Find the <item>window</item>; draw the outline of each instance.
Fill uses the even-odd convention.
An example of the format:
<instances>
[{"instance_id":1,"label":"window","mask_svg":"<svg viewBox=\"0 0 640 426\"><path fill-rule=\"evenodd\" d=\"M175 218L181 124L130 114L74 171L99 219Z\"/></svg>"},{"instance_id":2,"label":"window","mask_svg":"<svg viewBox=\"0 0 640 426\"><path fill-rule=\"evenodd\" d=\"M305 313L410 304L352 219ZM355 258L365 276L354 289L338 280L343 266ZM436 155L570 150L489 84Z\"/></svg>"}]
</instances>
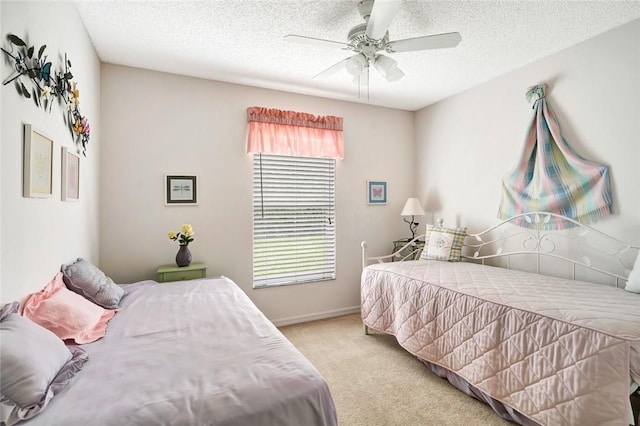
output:
<instances>
[{"instance_id":1,"label":"window","mask_svg":"<svg viewBox=\"0 0 640 426\"><path fill-rule=\"evenodd\" d=\"M247 110L247 152L254 155L253 180L253 264L254 288L293 284L323 280L335 279L335 159L344 157L343 118L335 116L316 116L308 113L250 106Z\"/></svg>"},{"instance_id":2,"label":"window","mask_svg":"<svg viewBox=\"0 0 640 426\"><path fill-rule=\"evenodd\" d=\"M254 155L253 172L253 288L302 283L323 280L335 279L335 159L256 154Z\"/></svg>"}]
</instances>

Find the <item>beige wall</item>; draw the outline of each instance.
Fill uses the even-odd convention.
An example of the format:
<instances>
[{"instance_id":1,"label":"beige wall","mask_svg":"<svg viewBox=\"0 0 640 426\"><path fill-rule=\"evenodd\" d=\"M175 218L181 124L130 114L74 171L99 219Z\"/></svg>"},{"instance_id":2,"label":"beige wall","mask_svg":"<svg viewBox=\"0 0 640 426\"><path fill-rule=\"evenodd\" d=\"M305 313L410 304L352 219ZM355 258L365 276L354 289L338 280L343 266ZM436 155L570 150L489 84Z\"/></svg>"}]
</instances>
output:
<instances>
[{"instance_id":1,"label":"beige wall","mask_svg":"<svg viewBox=\"0 0 640 426\"><path fill-rule=\"evenodd\" d=\"M477 231L495 223L501 194L501 177L519 161L524 144L526 133L533 117L533 111L524 96L528 87L543 82L547 84L547 99L557 115L565 139L583 157L610 166L615 216L599 222L594 226L629 242L640 244L640 110L640 21L635 21L556 54L535 62L499 78L416 112L417 175L418 193L430 212L428 217L443 217L446 224L459 223Z\"/></svg>"},{"instance_id":2,"label":"beige wall","mask_svg":"<svg viewBox=\"0 0 640 426\"><path fill-rule=\"evenodd\" d=\"M501 177L519 158L532 110L523 98L527 86L546 81L550 101L559 118L565 137L582 156L610 165L616 216L595 225L620 237L640 243L640 145L637 140L640 134L640 23L636 21L454 97L414 113L141 70L100 63L73 6L66 3L0 2L2 35L9 32L27 36L35 43L47 43L49 55L68 53L81 92L82 112L89 117L93 132L86 159L81 162L81 201L74 203L60 202L60 148L73 146L57 106L48 114L19 96L11 86L1 87L0 208L0 301L13 301L44 286L62 264L82 255L94 261L119 283L154 278L157 265L172 263L178 246L165 236L184 222L193 224L197 239L191 246L195 260L207 262L210 275L225 275L235 280L274 322L285 323L349 312L359 307L360 240L369 239L372 254L387 253L393 240L409 233L399 214L406 197L419 195L429 211L428 221L443 216L447 224L458 223L477 229L496 223ZM246 107L253 105L344 116L346 158L337 164L337 279L333 281L257 290L251 288L251 161L244 148ZM44 200L22 198L22 123L30 123L54 138L54 197ZM193 173L199 176L200 204L195 207L166 207L163 201L163 175L167 173ZM366 206L365 183L368 178L389 181L389 205ZM11 72L3 60L0 67L3 77Z\"/></svg>"},{"instance_id":3,"label":"beige wall","mask_svg":"<svg viewBox=\"0 0 640 426\"><path fill-rule=\"evenodd\" d=\"M75 149L74 143L63 120L63 110L57 103L49 113L36 107L33 101L19 96L12 84L0 87L1 100L0 161L1 167L0 252L0 301L7 302L20 299L30 292L40 289L57 273L61 264L72 261L79 255L98 263L99 256L98 211L99 189L98 185L100 142L100 63L73 4L44 2L2 2L0 4L2 35L1 45L7 49L6 33L14 33L39 48L43 44L47 45L46 52L54 64L60 64L66 52L72 63L72 72L81 92L81 112L88 117L92 131L86 158L81 158L80 202L61 202L61 148ZM22 198L22 165L23 123L29 123L53 139L53 197L46 199ZM12 73L11 64L6 63L3 53L0 70L3 80ZM25 82L26 87L31 87L31 82Z\"/></svg>"},{"instance_id":4,"label":"beige wall","mask_svg":"<svg viewBox=\"0 0 640 426\"><path fill-rule=\"evenodd\" d=\"M2 276L3 272L2 261L3 243L2 232L3 224L2 220L3 214L2 190L3 184L3 177L0 169L0 304L4 300L2 296ZM0 34L4 34L3 11L2 5L0 3ZM4 90L0 89L0 123L2 123L3 100L4 96L3 94ZM0 130L0 167L2 164L2 142L4 139ZM6 69L2 66L0 66L0 71L4 71ZM5 124L2 124L3 129Z\"/></svg>"},{"instance_id":5,"label":"beige wall","mask_svg":"<svg viewBox=\"0 0 640 426\"><path fill-rule=\"evenodd\" d=\"M190 247L195 261L206 262L209 276L224 275L234 280L271 319L279 324L353 311L359 309L360 241L369 238L372 252L380 254L388 252L394 239L405 236L410 231L399 215L404 202L414 192L413 143L413 113L364 105L104 64L102 68L102 103L101 246L100 262L106 272L121 283L154 278L157 265L173 263L179 246L165 236L169 230L177 230L182 223L191 223L197 236ZM337 279L332 281L254 290L252 286L252 161L245 148L246 110L250 105L306 112L317 115L336 115L344 117L345 159L337 162L336 202L337 250ZM175 173L197 174L199 179L199 206L164 206L163 175ZM388 205L368 206L365 199L367 179L388 180Z\"/></svg>"}]
</instances>

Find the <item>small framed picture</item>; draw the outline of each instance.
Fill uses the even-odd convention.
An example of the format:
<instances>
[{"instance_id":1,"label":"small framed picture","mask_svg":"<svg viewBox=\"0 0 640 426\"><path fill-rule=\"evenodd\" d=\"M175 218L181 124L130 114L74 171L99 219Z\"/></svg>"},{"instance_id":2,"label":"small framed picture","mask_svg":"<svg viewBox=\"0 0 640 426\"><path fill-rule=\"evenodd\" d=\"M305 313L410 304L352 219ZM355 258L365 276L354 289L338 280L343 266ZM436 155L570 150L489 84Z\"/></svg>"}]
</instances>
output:
<instances>
[{"instance_id":1,"label":"small framed picture","mask_svg":"<svg viewBox=\"0 0 640 426\"><path fill-rule=\"evenodd\" d=\"M52 177L53 141L42 133L36 130L29 124L24 124L24 131L23 185L23 196L31 198L44 198L51 197L53 192Z\"/></svg>"},{"instance_id":2,"label":"small framed picture","mask_svg":"<svg viewBox=\"0 0 640 426\"><path fill-rule=\"evenodd\" d=\"M197 176L193 175L165 175L165 205L197 205Z\"/></svg>"},{"instance_id":3,"label":"small framed picture","mask_svg":"<svg viewBox=\"0 0 640 426\"><path fill-rule=\"evenodd\" d=\"M387 182L383 181L367 181L367 203L373 205L382 205L387 203Z\"/></svg>"},{"instance_id":4,"label":"small framed picture","mask_svg":"<svg viewBox=\"0 0 640 426\"><path fill-rule=\"evenodd\" d=\"M62 147L62 168L61 191L61 197L62 201L75 201L79 200L79 185L80 173L79 169L80 165L80 160L79 156L71 152L66 147Z\"/></svg>"}]
</instances>

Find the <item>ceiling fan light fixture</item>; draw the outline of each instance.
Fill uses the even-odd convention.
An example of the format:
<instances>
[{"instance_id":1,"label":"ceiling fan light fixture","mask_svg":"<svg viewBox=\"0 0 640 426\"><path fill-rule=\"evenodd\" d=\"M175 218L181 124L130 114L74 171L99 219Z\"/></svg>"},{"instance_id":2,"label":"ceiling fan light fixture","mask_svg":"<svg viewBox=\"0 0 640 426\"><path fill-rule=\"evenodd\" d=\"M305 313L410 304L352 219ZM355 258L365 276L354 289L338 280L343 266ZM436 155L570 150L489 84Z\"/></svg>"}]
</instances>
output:
<instances>
[{"instance_id":1,"label":"ceiling fan light fixture","mask_svg":"<svg viewBox=\"0 0 640 426\"><path fill-rule=\"evenodd\" d=\"M382 75L386 80L390 81L394 81L398 80L404 76L404 74L397 66L397 61L387 56L382 55L378 55L373 63L376 68Z\"/></svg>"},{"instance_id":2,"label":"ceiling fan light fixture","mask_svg":"<svg viewBox=\"0 0 640 426\"><path fill-rule=\"evenodd\" d=\"M355 55L348 59L346 63L346 69L351 75L355 77L359 76L362 71L366 65L367 61L366 57L361 53L356 55Z\"/></svg>"},{"instance_id":3,"label":"ceiling fan light fixture","mask_svg":"<svg viewBox=\"0 0 640 426\"><path fill-rule=\"evenodd\" d=\"M390 71L388 75L387 80L391 82L399 80L405 76L404 72L399 69L397 67Z\"/></svg>"}]
</instances>

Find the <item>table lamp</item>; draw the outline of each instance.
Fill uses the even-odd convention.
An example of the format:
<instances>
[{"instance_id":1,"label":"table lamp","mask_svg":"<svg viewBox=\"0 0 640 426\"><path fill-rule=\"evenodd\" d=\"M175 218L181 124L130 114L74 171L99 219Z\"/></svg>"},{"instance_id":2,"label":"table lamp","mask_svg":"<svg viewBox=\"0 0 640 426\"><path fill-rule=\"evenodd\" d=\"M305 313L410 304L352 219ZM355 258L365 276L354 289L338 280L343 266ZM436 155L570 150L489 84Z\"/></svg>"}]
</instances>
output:
<instances>
[{"instance_id":1,"label":"table lamp","mask_svg":"<svg viewBox=\"0 0 640 426\"><path fill-rule=\"evenodd\" d=\"M409 224L410 230L412 234L411 240L415 238L415 232L419 224L419 223L414 222L415 216L421 216L425 215L425 213L418 199L419 198L408 198L401 213L401 216L411 216L411 222L405 218L403 220Z\"/></svg>"}]
</instances>

